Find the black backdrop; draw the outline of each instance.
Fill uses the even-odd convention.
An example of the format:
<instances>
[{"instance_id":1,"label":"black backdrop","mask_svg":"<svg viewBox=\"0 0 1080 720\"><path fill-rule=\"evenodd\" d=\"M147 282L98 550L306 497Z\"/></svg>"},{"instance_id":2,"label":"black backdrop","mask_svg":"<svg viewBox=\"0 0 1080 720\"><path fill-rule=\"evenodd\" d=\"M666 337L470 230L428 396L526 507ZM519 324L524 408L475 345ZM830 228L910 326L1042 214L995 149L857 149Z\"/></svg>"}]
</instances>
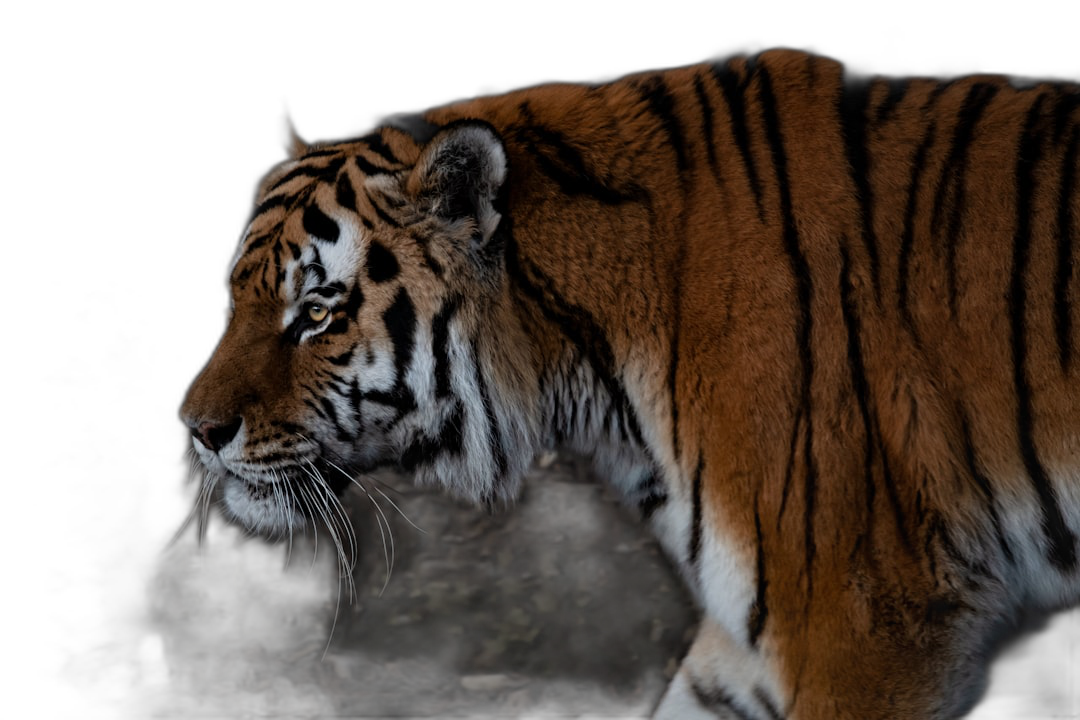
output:
<instances>
[{"instance_id":1,"label":"black backdrop","mask_svg":"<svg viewBox=\"0 0 1080 720\"><path fill-rule=\"evenodd\" d=\"M1080 74L1080 52L1065 32L1069 22L1047 18L1024 24L1005 18L992 29L965 22L946 29L923 21L893 25L882 15L872 19L854 13L830 23L775 25L775 21L643 16L632 29L522 14L481 21L432 23L419 32L412 25L419 10L407 9L401 16L354 17L327 31L328 18L302 12L273 28L246 29L233 36L205 31L215 20L170 27L170 38L145 35L103 46L93 73L78 73L79 117L95 116L107 126L86 152L82 140L67 155L110 174L86 173L77 185L101 200L88 213L97 242L91 260L73 252L77 264L92 263L99 286L73 312L86 331L83 356L95 358L79 426L71 433L85 439L90 466L65 478L64 517L78 551L61 571L79 601L65 604L63 616L72 630L62 649L62 668L74 691L62 699L92 710L95 692L78 681L87 663L112 664L121 672L148 615L148 587L162 555L190 510L191 491L185 491L187 436L177 417L188 385L207 361L224 324L226 265L240 236L259 176L284 156L281 139L286 113L302 138L315 139L347 135L386 113L422 109L452 100L550 80L592 81L782 45L819 52L873 71L945 74L967 71Z\"/></svg>"}]
</instances>

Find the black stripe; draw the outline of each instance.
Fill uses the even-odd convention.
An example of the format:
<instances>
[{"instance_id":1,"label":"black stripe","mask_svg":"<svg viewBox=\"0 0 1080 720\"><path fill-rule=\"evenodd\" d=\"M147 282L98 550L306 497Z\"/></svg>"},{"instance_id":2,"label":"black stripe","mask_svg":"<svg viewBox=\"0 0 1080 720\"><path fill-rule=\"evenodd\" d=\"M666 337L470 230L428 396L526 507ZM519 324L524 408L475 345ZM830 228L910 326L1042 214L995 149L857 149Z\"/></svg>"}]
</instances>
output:
<instances>
[{"instance_id":1,"label":"black stripe","mask_svg":"<svg viewBox=\"0 0 1080 720\"><path fill-rule=\"evenodd\" d=\"M353 423L357 426L357 437L361 436L364 431L364 426L361 405L362 395L360 390L358 381L354 378L350 383L349 387L348 400L352 414Z\"/></svg>"},{"instance_id":2,"label":"black stripe","mask_svg":"<svg viewBox=\"0 0 1080 720\"><path fill-rule=\"evenodd\" d=\"M393 279L398 275L400 267L394 254L382 244L373 240L368 246L366 258L366 268L369 279L377 283L382 283Z\"/></svg>"},{"instance_id":3,"label":"black stripe","mask_svg":"<svg viewBox=\"0 0 1080 720\"><path fill-rule=\"evenodd\" d=\"M964 569L968 574L967 580L969 587L978 588L982 585L980 578L988 578L999 584L1002 575L991 571L985 561L975 559L966 555L957 545L949 529L954 525L945 521L940 514L936 513L930 523L930 536L936 537L945 553L955 566ZM972 605L958 600L939 597L930 600L926 609L927 622L941 624L949 615L961 609L974 610Z\"/></svg>"},{"instance_id":4,"label":"black stripe","mask_svg":"<svg viewBox=\"0 0 1080 720\"><path fill-rule=\"evenodd\" d=\"M364 301L364 296L359 284L357 284L350 290L344 306L342 307L347 317L352 318L354 321L358 319L359 310Z\"/></svg>"},{"instance_id":5,"label":"black stripe","mask_svg":"<svg viewBox=\"0 0 1080 720\"><path fill-rule=\"evenodd\" d=\"M248 280L255 270L255 267L250 265L242 270L241 271L238 264L234 271L233 275L230 279L230 284L237 286L241 286Z\"/></svg>"},{"instance_id":6,"label":"black stripe","mask_svg":"<svg viewBox=\"0 0 1080 720\"><path fill-rule=\"evenodd\" d=\"M432 351L435 362L434 375L436 383L434 396L438 399L451 396L449 346L449 323L459 308L459 299L455 296L451 296L442 306L432 321Z\"/></svg>"},{"instance_id":7,"label":"black stripe","mask_svg":"<svg viewBox=\"0 0 1080 720\"><path fill-rule=\"evenodd\" d=\"M1076 537L1066 524L1057 496L1035 446L1032 390L1027 375L1026 283L1032 235L1031 220L1036 183L1035 169L1042 157L1042 133L1035 129L1041 117L1045 96L1040 96L1028 112L1019 146L1016 170L1016 204L1017 226L1013 244L1012 275L1009 292L1010 328L1015 390L1017 394L1017 424L1018 440L1024 465L1042 508L1042 529L1050 544L1048 558L1061 571L1076 569Z\"/></svg>"},{"instance_id":8,"label":"black stripe","mask_svg":"<svg viewBox=\"0 0 1080 720\"><path fill-rule=\"evenodd\" d=\"M348 172L343 171L338 177L336 185L336 202L344 208L353 212L357 210L356 196L355 191L350 178Z\"/></svg>"},{"instance_id":9,"label":"black stripe","mask_svg":"<svg viewBox=\"0 0 1080 720\"><path fill-rule=\"evenodd\" d=\"M1073 241L1076 230L1073 206L1076 201L1076 173L1080 135L1080 127L1074 125L1062 161L1060 190L1058 200L1056 266L1054 288L1054 304L1055 330L1061 367L1064 372L1068 372L1071 366L1073 339L1072 305L1069 294L1073 271Z\"/></svg>"},{"instance_id":10,"label":"black stripe","mask_svg":"<svg viewBox=\"0 0 1080 720\"><path fill-rule=\"evenodd\" d=\"M284 251L284 247L282 242L282 238L278 235L271 247L271 253L275 278L275 288L282 286L285 279L285 269L282 260L282 255Z\"/></svg>"},{"instance_id":11,"label":"black stripe","mask_svg":"<svg viewBox=\"0 0 1080 720\"><path fill-rule=\"evenodd\" d=\"M666 504L668 497L664 485L655 472L649 474L644 481L640 484L636 495L640 498L637 503L640 514L643 521L648 521L660 507Z\"/></svg>"},{"instance_id":12,"label":"black stripe","mask_svg":"<svg viewBox=\"0 0 1080 720\"><path fill-rule=\"evenodd\" d=\"M295 167L276 180L267 190L267 192L272 192L277 189L300 177L318 178L323 176L323 169L318 167L310 167L306 165L300 165L299 167Z\"/></svg>"},{"instance_id":13,"label":"black stripe","mask_svg":"<svg viewBox=\"0 0 1080 720\"><path fill-rule=\"evenodd\" d=\"M337 356L328 357L327 359L331 364L339 366L345 366L350 363L354 353L354 348L350 348L343 353Z\"/></svg>"},{"instance_id":14,"label":"black stripe","mask_svg":"<svg viewBox=\"0 0 1080 720\"><path fill-rule=\"evenodd\" d=\"M876 485L873 471L876 431L869 407L870 392L866 378L861 346L861 325L853 295L854 290L850 276L850 263L846 243L841 245L842 261L840 282L841 286L840 294L842 314L847 334L847 355L853 387L863 425L864 437L864 448L863 471L866 494L866 522L868 526L872 523L876 493Z\"/></svg>"},{"instance_id":15,"label":"black stripe","mask_svg":"<svg viewBox=\"0 0 1080 720\"><path fill-rule=\"evenodd\" d=\"M899 496L899 492L886 457L882 457L882 477L886 492L886 496L890 504L894 520L903 548L909 552L913 552L913 546L905 512ZM918 520L922 523L922 518L919 514Z\"/></svg>"},{"instance_id":16,"label":"black stripe","mask_svg":"<svg viewBox=\"0 0 1080 720\"><path fill-rule=\"evenodd\" d=\"M690 686L693 690L693 696L697 698L698 704L707 710L711 710L726 720L751 720L734 707L734 702L723 691L717 690L709 691L700 687L697 682L690 681Z\"/></svg>"},{"instance_id":17,"label":"black stripe","mask_svg":"<svg viewBox=\"0 0 1080 720\"><path fill-rule=\"evenodd\" d=\"M1073 112L1080 107L1080 91L1075 88L1058 88L1059 92L1054 112L1053 143L1060 144L1067 129L1075 125L1070 123Z\"/></svg>"},{"instance_id":18,"label":"black stripe","mask_svg":"<svg viewBox=\"0 0 1080 720\"><path fill-rule=\"evenodd\" d=\"M768 586L766 574L764 541L760 515L756 499L755 501L754 517L757 549L756 566L756 594L749 614L748 633L751 646L755 646L764 628L768 614L768 607L766 598Z\"/></svg>"},{"instance_id":19,"label":"black stripe","mask_svg":"<svg viewBox=\"0 0 1080 720\"><path fill-rule=\"evenodd\" d=\"M911 253L914 245L916 215L918 203L918 195L929 149L935 138L936 127L932 124L916 150L912 166L911 180L908 190L898 262L898 278L897 282L898 308L902 318L910 332L918 339L917 330L910 310L908 288Z\"/></svg>"},{"instance_id":20,"label":"black stripe","mask_svg":"<svg viewBox=\"0 0 1080 720\"><path fill-rule=\"evenodd\" d=\"M259 280L261 288L269 294L273 295L273 290L270 283L267 278L270 271L270 265L269 260L264 258L259 264L260 276Z\"/></svg>"},{"instance_id":21,"label":"black stripe","mask_svg":"<svg viewBox=\"0 0 1080 720\"><path fill-rule=\"evenodd\" d=\"M337 427L338 423L337 412L332 402L326 396L317 397L322 410L323 417L327 419Z\"/></svg>"},{"instance_id":22,"label":"black stripe","mask_svg":"<svg viewBox=\"0 0 1080 720\"><path fill-rule=\"evenodd\" d=\"M317 238L333 243L337 241L340 233L338 223L321 211L316 204L312 203L305 208L302 221L305 232Z\"/></svg>"},{"instance_id":23,"label":"black stripe","mask_svg":"<svg viewBox=\"0 0 1080 720\"><path fill-rule=\"evenodd\" d=\"M763 189L753 157L747 122L744 92L750 80L749 76L744 80L740 80L731 69L713 66L712 73L722 91L729 110L734 142L742 158L750 188L754 197L759 217L764 223Z\"/></svg>"},{"instance_id":24,"label":"black stripe","mask_svg":"<svg viewBox=\"0 0 1080 720\"><path fill-rule=\"evenodd\" d=\"M437 260L431 254L430 248L425 244L420 244L421 258L425 266L437 277L442 277L445 271L441 263Z\"/></svg>"},{"instance_id":25,"label":"black stripe","mask_svg":"<svg viewBox=\"0 0 1080 720\"><path fill-rule=\"evenodd\" d=\"M637 85L637 89L648 104L650 112L657 116L668 138L668 145L674 150L676 157L676 164L680 173L685 172L689 167L686 145L685 134L677 116L674 99L665 86L662 76L656 75L641 80Z\"/></svg>"},{"instance_id":26,"label":"black stripe","mask_svg":"<svg viewBox=\"0 0 1080 720\"><path fill-rule=\"evenodd\" d=\"M278 194L264 200L256 206L252 214L251 220L257 217L275 207L283 207L288 208L296 199L296 195L286 194Z\"/></svg>"},{"instance_id":27,"label":"black stripe","mask_svg":"<svg viewBox=\"0 0 1080 720\"><path fill-rule=\"evenodd\" d=\"M383 222L388 225L395 228L399 228L402 226L400 222L389 214L376 202L376 198L369 195L368 200L376 215Z\"/></svg>"},{"instance_id":28,"label":"black stripe","mask_svg":"<svg viewBox=\"0 0 1080 720\"><path fill-rule=\"evenodd\" d=\"M516 137L525 144L534 157L540 169L557 184L562 192L571 197L588 196L606 205L617 205L639 200L643 194L640 188L634 187L627 191L612 188L597 177L587 165L581 153L558 132L542 126L531 124L512 129ZM526 103L521 106L522 116L528 118L532 115Z\"/></svg>"},{"instance_id":29,"label":"black stripe","mask_svg":"<svg viewBox=\"0 0 1080 720\"><path fill-rule=\"evenodd\" d=\"M992 486L989 480L980 470L972 439L969 420L965 412L961 418L961 428L963 436L965 461L969 473L984 496L998 542L1003 554L1010 563L1015 563L1013 551L1004 533Z\"/></svg>"},{"instance_id":30,"label":"black stripe","mask_svg":"<svg viewBox=\"0 0 1080 720\"><path fill-rule=\"evenodd\" d=\"M361 155L356 155L352 157L354 162L360 172L369 177L382 174L386 174L391 171L375 165Z\"/></svg>"},{"instance_id":31,"label":"black stripe","mask_svg":"<svg viewBox=\"0 0 1080 720\"><path fill-rule=\"evenodd\" d=\"M998 91L997 87L984 83L976 83L968 91L958 115L951 146L943 166L942 177L938 184L931 216L932 228L935 235L944 229L949 305L950 311L955 314L957 295L957 282L956 253L966 193L965 180L968 162L968 150L973 139L975 126L990 102ZM949 207L948 218L944 218L946 203Z\"/></svg>"},{"instance_id":32,"label":"black stripe","mask_svg":"<svg viewBox=\"0 0 1080 720\"><path fill-rule=\"evenodd\" d=\"M327 413L335 431L338 440L346 441L350 441L355 439L349 431L344 426L339 418L335 407L331 401L325 395L320 398L320 402Z\"/></svg>"},{"instance_id":33,"label":"black stripe","mask_svg":"<svg viewBox=\"0 0 1080 720\"><path fill-rule=\"evenodd\" d=\"M399 289L394 300L383 314L383 321L394 348L396 375L396 383L404 384L405 374L411 361L414 348L417 319L414 305L404 287Z\"/></svg>"},{"instance_id":34,"label":"black stripe","mask_svg":"<svg viewBox=\"0 0 1080 720\"><path fill-rule=\"evenodd\" d=\"M399 417L418 408L414 395L410 389L402 383L399 383L389 391L368 391L361 394L358 399L374 402L394 408L398 413Z\"/></svg>"},{"instance_id":35,"label":"black stripe","mask_svg":"<svg viewBox=\"0 0 1080 720\"><path fill-rule=\"evenodd\" d=\"M480 368L480 357L477 345L474 341L471 347L471 355L473 362L475 382L479 390L487 424L487 435L494 459L497 481L506 478L508 471L508 458L497 416L492 403L488 386Z\"/></svg>"},{"instance_id":36,"label":"black stripe","mask_svg":"<svg viewBox=\"0 0 1080 720\"><path fill-rule=\"evenodd\" d=\"M720 177L719 167L716 155L715 140L715 126L713 114L713 109L703 82L701 76L695 76L694 80L695 92L701 109L702 119L702 134L706 148L708 163L713 174L719 181Z\"/></svg>"},{"instance_id":37,"label":"black stripe","mask_svg":"<svg viewBox=\"0 0 1080 720\"><path fill-rule=\"evenodd\" d=\"M954 83L950 81L939 82L931 91L924 105L923 113L932 107L939 101L941 96L949 89L954 86Z\"/></svg>"},{"instance_id":38,"label":"black stripe","mask_svg":"<svg viewBox=\"0 0 1080 720\"><path fill-rule=\"evenodd\" d=\"M761 68L758 75L763 118L766 136L770 146L776 176L783 227L783 244L789 259L796 286L797 297L795 339L802 372L800 393L800 406L807 422L803 448L805 469L804 484L804 533L808 595L812 591L813 563L816 549L814 538L814 518L816 498L817 469L813 453L813 425L811 392L814 374L814 362L811 345L813 323L811 300L813 293L812 280L807 260L801 248L793 210L782 135L769 73L766 68Z\"/></svg>"},{"instance_id":39,"label":"black stripe","mask_svg":"<svg viewBox=\"0 0 1080 720\"><path fill-rule=\"evenodd\" d=\"M463 437L465 408L462 403L458 402L441 427L437 441L440 452L459 456L463 446Z\"/></svg>"},{"instance_id":40,"label":"black stripe","mask_svg":"<svg viewBox=\"0 0 1080 720\"><path fill-rule=\"evenodd\" d=\"M870 180L870 160L867 143L867 114L869 102L870 84L866 81L853 82L846 85L840 97L840 114L844 134L846 154L860 214L861 237L867 252L875 298L880 299L880 268L877 239L873 221L873 192Z\"/></svg>"},{"instance_id":41,"label":"black stripe","mask_svg":"<svg viewBox=\"0 0 1080 720\"><path fill-rule=\"evenodd\" d=\"M306 427L294 424L287 421L272 420L268 423L274 427L279 428L283 432L295 436L301 436L310 437L311 433Z\"/></svg>"},{"instance_id":42,"label":"black stripe","mask_svg":"<svg viewBox=\"0 0 1080 720\"><path fill-rule=\"evenodd\" d=\"M437 436L433 438L422 435L409 444L403 451L400 462L401 466L408 471L416 470L422 463L429 462L444 453L457 455L461 452L463 437L464 407L459 401L448 414L441 426Z\"/></svg>"},{"instance_id":43,"label":"black stripe","mask_svg":"<svg viewBox=\"0 0 1080 720\"><path fill-rule=\"evenodd\" d=\"M777 529L779 530L781 521L785 512L792 482L794 474L794 465L800 436L799 431L801 427L803 418L803 408L799 406L792 424L792 429L789 441L789 446L784 476L780 506L777 516Z\"/></svg>"},{"instance_id":44,"label":"black stripe","mask_svg":"<svg viewBox=\"0 0 1080 720\"><path fill-rule=\"evenodd\" d=\"M319 167L315 167L308 165L301 165L288 172L276 181L266 192L269 193L278 188L300 178L316 179L327 181L335 177L345 160L339 158L325 166Z\"/></svg>"},{"instance_id":45,"label":"black stripe","mask_svg":"<svg viewBox=\"0 0 1080 720\"><path fill-rule=\"evenodd\" d=\"M885 122L893 112L905 96L911 84L909 79L890 79L885 81L887 85L887 93L885 98L878 107L876 113L876 122L881 123Z\"/></svg>"},{"instance_id":46,"label":"black stripe","mask_svg":"<svg viewBox=\"0 0 1080 720\"><path fill-rule=\"evenodd\" d=\"M266 245L267 245L271 238L270 234L264 234L251 238L248 242L243 251L244 256L245 255Z\"/></svg>"},{"instance_id":47,"label":"black stripe","mask_svg":"<svg viewBox=\"0 0 1080 720\"><path fill-rule=\"evenodd\" d=\"M698 461L692 481L692 509L690 536L688 546L688 562L691 566L695 566L700 554L702 539L702 479L704 464L704 457L699 453Z\"/></svg>"},{"instance_id":48,"label":"black stripe","mask_svg":"<svg viewBox=\"0 0 1080 720\"><path fill-rule=\"evenodd\" d=\"M765 710L770 720L785 720L783 715L780 711L774 704L762 687L756 687L754 691L754 696Z\"/></svg>"},{"instance_id":49,"label":"black stripe","mask_svg":"<svg viewBox=\"0 0 1080 720\"><path fill-rule=\"evenodd\" d=\"M402 163L396 156L391 148L385 142L382 136L377 133L363 137L362 140L366 144L368 149L392 166L400 166Z\"/></svg>"},{"instance_id":50,"label":"black stripe","mask_svg":"<svg viewBox=\"0 0 1080 720\"><path fill-rule=\"evenodd\" d=\"M329 336L343 334L349 329L349 323L348 318L344 315L334 318L328 326L320 333L318 337L321 338L325 336Z\"/></svg>"}]
</instances>

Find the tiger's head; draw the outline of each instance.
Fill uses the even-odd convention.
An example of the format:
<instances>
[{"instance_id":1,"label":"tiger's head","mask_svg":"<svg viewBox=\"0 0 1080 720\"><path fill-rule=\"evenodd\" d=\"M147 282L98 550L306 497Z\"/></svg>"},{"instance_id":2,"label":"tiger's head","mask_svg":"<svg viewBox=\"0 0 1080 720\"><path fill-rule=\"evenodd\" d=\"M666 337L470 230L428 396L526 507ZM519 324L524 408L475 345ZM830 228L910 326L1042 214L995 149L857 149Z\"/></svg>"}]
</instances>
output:
<instances>
[{"instance_id":1,"label":"tiger's head","mask_svg":"<svg viewBox=\"0 0 1080 720\"><path fill-rule=\"evenodd\" d=\"M242 238L230 271L231 313L223 338L188 392L181 409L207 488L219 493L226 516L258 534L277 537L314 521L328 496L341 493L358 474L387 464L415 472L419 483L438 484L459 495L485 503L510 498L535 452L537 432L534 408L537 378L521 349L527 344L512 320L502 253L501 198L508 171L506 153L495 130L481 122L458 122L440 130L422 146L404 131L388 128L358 141L302 147L261 181L252 218Z\"/></svg>"}]
</instances>

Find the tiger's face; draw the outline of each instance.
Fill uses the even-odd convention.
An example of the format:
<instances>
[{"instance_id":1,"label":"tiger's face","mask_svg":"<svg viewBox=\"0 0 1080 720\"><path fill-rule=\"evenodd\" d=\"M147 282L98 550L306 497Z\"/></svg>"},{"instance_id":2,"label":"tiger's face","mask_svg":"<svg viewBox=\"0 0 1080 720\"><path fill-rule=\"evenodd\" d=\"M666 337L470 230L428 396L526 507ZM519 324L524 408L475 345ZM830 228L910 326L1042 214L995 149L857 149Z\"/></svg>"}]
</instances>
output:
<instances>
[{"instance_id":1,"label":"tiger's face","mask_svg":"<svg viewBox=\"0 0 1080 720\"><path fill-rule=\"evenodd\" d=\"M431 473L464 473L472 495L498 494L498 470L488 460L491 431L506 427L510 420L472 409L492 402L480 367L466 368L490 306L501 289L500 263L492 257L493 236L500 220L495 201L506 174L506 160L499 140L487 126L469 123L443 130L422 149L403 133L391 131L357 142L315 148L271 171L260 188L255 213L242 239L230 273L231 313L223 338L190 389L181 410L208 485L220 493L225 514L259 535L282 535L311 522L331 494L340 494L357 474L388 463Z\"/></svg>"}]
</instances>

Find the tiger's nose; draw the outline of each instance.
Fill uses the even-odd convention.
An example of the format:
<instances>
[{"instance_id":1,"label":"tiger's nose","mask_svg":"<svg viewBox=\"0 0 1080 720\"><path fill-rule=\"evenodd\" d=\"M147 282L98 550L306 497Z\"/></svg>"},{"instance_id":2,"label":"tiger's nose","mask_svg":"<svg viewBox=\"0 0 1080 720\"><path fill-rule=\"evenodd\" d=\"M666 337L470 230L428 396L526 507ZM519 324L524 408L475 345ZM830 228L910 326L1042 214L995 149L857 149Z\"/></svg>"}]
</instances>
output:
<instances>
[{"instance_id":1,"label":"tiger's nose","mask_svg":"<svg viewBox=\"0 0 1080 720\"><path fill-rule=\"evenodd\" d=\"M203 422L188 420L187 423L193 436L197 440L205 447L217 453L235 437L242 423L242 417L237 417L226 423L222 424L210 422Z\"/></svg>"}]
</instances>

